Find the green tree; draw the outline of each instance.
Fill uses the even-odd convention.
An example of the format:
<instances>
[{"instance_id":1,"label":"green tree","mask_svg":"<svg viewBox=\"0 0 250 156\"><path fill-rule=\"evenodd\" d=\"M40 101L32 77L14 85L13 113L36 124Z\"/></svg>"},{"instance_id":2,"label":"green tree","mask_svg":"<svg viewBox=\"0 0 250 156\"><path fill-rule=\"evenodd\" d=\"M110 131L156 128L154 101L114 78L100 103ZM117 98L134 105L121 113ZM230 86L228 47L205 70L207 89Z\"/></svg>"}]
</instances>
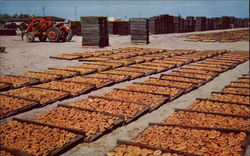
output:
<instances>
[{"instance_id":1,"label":"green tree","mask_svg":"<svg viewBox=\"0 0 250 156\"><path fill-rule=\"evenodd\" d=\"M2 13L4 14L0 14L0 21L8 20L10 17L10 15L6 13Z\"/></svg>"}]
</instances>

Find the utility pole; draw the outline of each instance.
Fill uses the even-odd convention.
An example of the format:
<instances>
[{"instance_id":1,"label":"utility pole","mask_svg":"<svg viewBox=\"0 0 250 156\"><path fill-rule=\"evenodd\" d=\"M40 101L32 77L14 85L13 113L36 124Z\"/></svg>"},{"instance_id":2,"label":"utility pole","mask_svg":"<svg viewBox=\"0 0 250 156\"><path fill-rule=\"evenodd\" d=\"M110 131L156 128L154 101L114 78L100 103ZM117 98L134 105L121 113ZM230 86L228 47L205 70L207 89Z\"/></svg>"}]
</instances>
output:
<instances>
[{"instance_id":1,"label":"utility pole","mask_svg":"<svg viewBox=\"0 0 250 156\"><path fill-rule=\"evenodd\" d=\"M44 15L45 17L45 6L42 6L43 17Z\"/></svg>"},{"instance_id":2,"label":"utility pole","mask_svg":"<svg viewBox=\"0 0 250 156\"><path fill-rule=\"evenodd\" d=\"M178 8L178 16L181 17L179 10L179 5Z\"/></svg>"},{"instance_id":3,"label":"utility pole","mask_svg":"<svg viewBox=\"0 0 250 156\"><path fill-rule=\"evenodd\" d=\"M75 13L75 20L77 20L76 13L76 11L77 7L75 5L74 9Z\"/></svg>"},{"instance_id":4,"label":"utility pole","mask_svg":"<svg viewBox=\"0 0 250 156\"><path fill-rule=\"evenodd\" d=\"M137 13L139 14L139 19L141 16L141 12Z\"/></svg>"}]
</instances>

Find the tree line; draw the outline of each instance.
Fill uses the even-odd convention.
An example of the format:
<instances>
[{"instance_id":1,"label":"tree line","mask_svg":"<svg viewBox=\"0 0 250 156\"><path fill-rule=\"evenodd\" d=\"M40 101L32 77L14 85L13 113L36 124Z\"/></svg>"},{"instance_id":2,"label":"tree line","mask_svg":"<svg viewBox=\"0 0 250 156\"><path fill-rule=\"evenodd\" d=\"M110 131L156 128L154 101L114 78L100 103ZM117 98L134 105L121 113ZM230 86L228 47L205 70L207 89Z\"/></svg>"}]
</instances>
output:
<instances>
[{"instance_id":1,"label":"tree line","mask_svg":"<svg viewBox=\"0 0 250 156\"><path fill-rule=\"evenodd\" d=\"M22 19L33 18L37 16L33 14L34 15L24 14L16 14L10 15L6 13L0 13L0 21L12 20L17 19Z\"/></svg>"}]
</instances>

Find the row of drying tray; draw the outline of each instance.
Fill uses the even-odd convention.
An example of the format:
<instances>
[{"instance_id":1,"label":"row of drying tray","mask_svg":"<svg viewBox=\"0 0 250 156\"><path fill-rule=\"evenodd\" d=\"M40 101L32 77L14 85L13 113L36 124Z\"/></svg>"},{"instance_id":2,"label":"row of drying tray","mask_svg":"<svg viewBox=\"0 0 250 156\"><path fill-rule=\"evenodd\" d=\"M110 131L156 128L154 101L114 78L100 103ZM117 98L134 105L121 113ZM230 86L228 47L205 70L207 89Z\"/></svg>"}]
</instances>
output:
<instances>
[{"instance_id":1,"label":"row of drying tray","mask_svg":"<svg viewBox=\"0 0 250 156\"><path fill-rule=\"evenodd\" d=\"M79 103L72 106L66 105L60 105L56 108L49 112L35 118L31 120L15 118L14 121L8 123L2 126L3 127L5 126L8 131L7 133L8 137L4 138L2 139L6 139L5 144L7 144L9 148L3 147L1 148L10 152L13 149L9 149L13 143L9 140L10 143L8 145L8 138L17 138L16 134L13 136L8 136L14 133L12 129L18 130L14 128L16 127L32 125L40 126L39 129L46 129L42 127L47 127L46 130L50 128L54 128L61 130L65 130L72 134L67 134L72 138L68 138L68 141L63 144L60 144L60 147L56 148L52 148L51 151L47 151L46 155L56 155L63 152L67 149L77 144L82 141L90 142L96 139L102 135L108 132L121 125L124 121L124 117L106 112L95 110L91 110L84 108L86 103L90 103L99 98L102 101L109 101L109 104L117 101L118 104L127 103L135 105L145 106L143 98L140 102L130 101L134 98L122 100L112 99L113 98L108 96L113 94L108 93L101 97L90 97L87 102L82 101L83 104ZM105 116L109 116L109 118L103 126L107 128L102 127L96 128L90 132L86 132L73 127L82 125L76 121L74 124L72 123L75 119L85 123L80 127L83 129L88 129L88 127L99 122L103 119L105 120ZM110 92L122 91L129 92L137 96L135 93L144 94L145 97L150 96L155 97L160 96L165 100L170 98L172 96L157 93L153 93L137 91L128 90L120 89L116 89ZM126 121L130 122L141 115L147 112L143 109L139 112L137 112L135 116ZM232 95L236 96L247 97L249 98L249 95L243 95L227 93L216 93L214 94ZM188 80L202 80L198 78L188 78L184 76ZM237 105L243 105L249 107L246 103L249 99L243 104L238 102ZM82 114L87 113L89 117L84 118ZM235 63L239 62L235 60L232 64L235 68ZM163 75L159 80L165 80L163 77L167 75ZM97 119L94 117L99 113L99 118ZM91 118L91 113L92 115L91 123L87 118ZM219 75L215 72L214 72L214 77ZM39 145L39 148L41 148L46 145ZM34 152L33 154L40 151L31 151L29 152ZM240 100L238 97L232 100ZM204 79L204 83L203 84L209 81ZM85 122L85 120L89 121L89 124ZM103 131L98 131L99 129L103 129ZM164 101L161 105L168 101ZM51 136L49 140L53 140ZM167 88L171 88L171 87L164 86ZM118 98L123 95L122 93ZM170 79L165 81L171 81ZM33 149L30 146L29 149ZM247 79L246 77L242 79ZM148 106L150 110L150 106L148 105ZM44 152L43 150L39 152ZM216 100L213 100L214 103ZM155 110L157 107L154 107ZM144 113L141 112L145 111ZM235 104L235 102L232 103ZM45 133L50 134L51 133ZM177 87L172 87L173 88Z\"/></svg>"},{"instance_id":2,"label":"row of drying tray","mask_svg":"<svg viewBox=\"0 0 250 156\"><path fill-rule=\"evenodd\" d=\"M42 107L48 104L50 104L62 99L78 96L100 88L106 86L113 85L111 84L122 82L126 80L129 80L148 75L160 72L163 70L157 71L152 69L146 72L142 73L142 69L138 69L141 71L137 72L112 70L116 73L109 73L110 71L103 73L96 74L88 76L80 77L82 76L75 77L61 81L54 81L42 84L37 86L27 87L22 88L7 92L9 95L21 98L23 98L19 100L19 105L16 105L16 100L13 99L8 101L14 101L10 103L5 101L1 102L2 107L1 118L5 118L31 109L35 107ZM122 76L122 79L109 79L115 76ZM173 66L163 68L166 70L172 69L176 65L171 65ZM101 78L95 75L101 75L104 74L108 77L104 78ZM201 69L194 69L190 71L192 72L197 72ZM224 71L230 68L224 69L224 68L219 70L215 72ZM117 75L116 71L117 72L121 72L122 75ZM211 55L207 54L203 55L207 57ZM236 65L240 63L240 61L236 61ZM201 57L198 59L205 59L205 57ZM178 64L179 66L184 64ZM125 75L129 73L131 75ZM200 66L203 68L205 66ZM135 68L130 68L133 69ZM14 107L13 105L14 102Z\"/></svg>"},{"instance_id":3,"label":"row of drying tray","mask_svg":"<svg viewBox=\"0 0 250 156\"><path fill-rule=\"evenodd\" d=\"M162 59L175 56L187 54L191 54L195 52L194 50L183 50L179 51L174 51L174 53L171 52L167 54L161 54L161 56L157 55L158 56L144 58L133 60L120 60L104 62L100 61L101 62L89 63L83 63L82 65L76 66L71 66L57 69L53 68L39 72L29 72L17 75L8 75L0 77L0 91L6 91L4 90L14 89L26 86L28 86L40 83L45 83L50 81L55 80L63 79L76 76L79 75L85 75L89 74L103 71L120 67L123 67L134 64L140 64L140 63L153 61L155 59Z\"/></svg>"},{"instance_id":4,"label":"row of drying tray","mask_svg":"<svg viewBox=\"0 0 250 156\"><path fill-rule=\"evenodd\" d=\"M148 155L150 154L162 156L171 155L186 155L190 156L199 155L239 155L244 156L246 152L250 137L249 113L250 113L249 95L250 89L249 84L250 78L250 74L245 74L236 81L232 82L222 90L223 92L212 92L212 95L206 99L198 99L187 109L175 109L175 112L161 122L159 123L149 123L149 126L142 132L130 141L120 140L117 141L117 146L111 151L107 153L107 156L124 155L128 154L139 155ZM235 82L243 85L237 89L243 91L248 90L247 94L238 94L232 93L228 90ZM235 102L236 98L249 98L242 103ZM225 92L226 90L232 97L226 100L221 97L229 95ZM219 100L215 95L221 95ZM248 84L248 88L244 86ZM241 80L245 79L245 81Z\"/></svg>"},{"instance_id":5,"label":"row of drying tray","mask_svg":"<svg viewBox=\"0 0 250 156\"><path fill-rule=\"evenodd\" d=\"M171 51L169 50L162 49L148 48L141 48L129 47L127 48L123 48L108 50L102 50L91 52L87 52L68 54L62 54L55 56L50 56L50 58L58 59L69 60L81 59L81 61L102 61L109 60L126 59L139 56L146 56L154 54L169 52Z\"/></svg>"},{"instance_id":6,"label":"row of drying tray","mask_svg":"<svg viewBox=\"0 0 250 156\"><path fill-rule=\"evenodd\" d=\"M187 35L184 37L188 38L183 41L198 42L200 41L205 42L231 42L244 41L248 41L249 39L249 29L247 30L243 30L231 31L219 32L213 33L195 34Z\"/></svg>"}]
</instances>

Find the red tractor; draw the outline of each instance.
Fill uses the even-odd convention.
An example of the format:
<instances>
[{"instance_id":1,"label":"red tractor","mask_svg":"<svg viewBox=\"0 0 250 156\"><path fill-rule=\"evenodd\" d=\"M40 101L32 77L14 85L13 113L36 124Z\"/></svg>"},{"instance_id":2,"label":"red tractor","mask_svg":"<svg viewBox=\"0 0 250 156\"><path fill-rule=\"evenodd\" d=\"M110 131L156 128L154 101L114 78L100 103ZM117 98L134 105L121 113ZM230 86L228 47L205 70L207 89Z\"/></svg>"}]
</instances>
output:
<instances>
[{"instance_id":1,"label":"red tractor","mask_svg":"<svg viewBox=\"0 0 250 156\"><path fill-rule=\"evenodd\" d=\"M35 39L35 37L38 37L40 41L44 42L47 38L52 42L60 42L58 41L68 42L72 39L73 35L73 33L71 29L67 26L66 26L62 23L56 23L56 21L64 22L63 21L65 20L61 19L56 19L53 17L39 17L34 19L29 23L28 27L24 30L24 32L26 36L26 40L29 42L33 42Z\"/></svg>"}]
</instances>

